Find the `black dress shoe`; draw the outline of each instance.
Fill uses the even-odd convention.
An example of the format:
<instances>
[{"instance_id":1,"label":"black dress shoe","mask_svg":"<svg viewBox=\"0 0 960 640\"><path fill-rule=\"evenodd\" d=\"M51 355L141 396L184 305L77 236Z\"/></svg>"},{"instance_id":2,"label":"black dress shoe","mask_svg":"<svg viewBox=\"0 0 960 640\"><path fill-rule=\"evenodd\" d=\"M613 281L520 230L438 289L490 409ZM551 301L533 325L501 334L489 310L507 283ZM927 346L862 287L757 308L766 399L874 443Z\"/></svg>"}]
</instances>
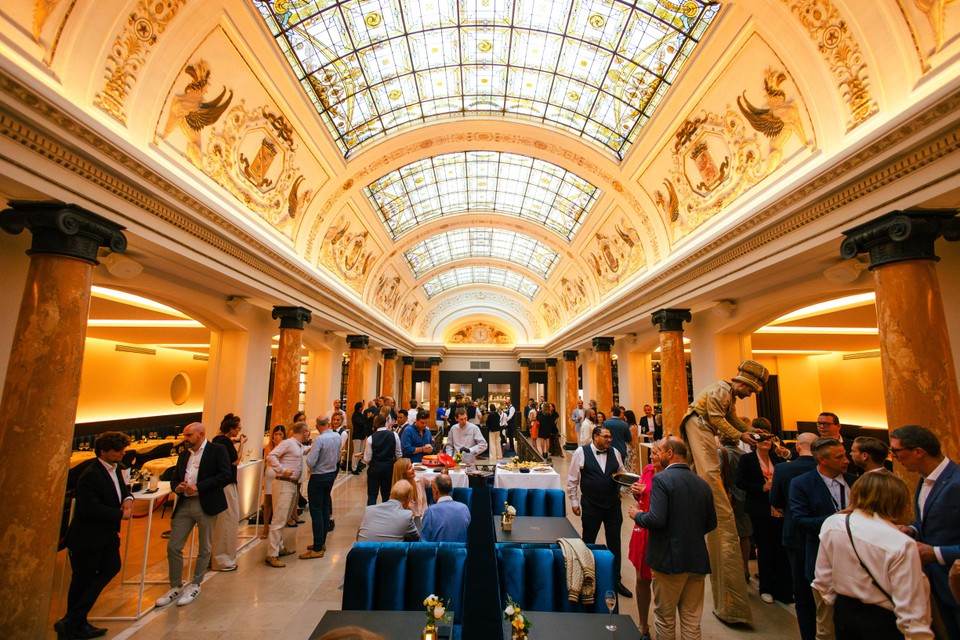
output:
<instances>
[{"instance_id":1,"label":"black dress shoe","mask_svg":"<svg viewBox=\"0 0 960 640\"><path fill-rule=\"evenodd\" d=\"M80 640L87 640L104 636L109 629L96 627L87 622L84 623L80 624L74 634L74 637Z\"/></svg>"},{"instance_id":2,"label":"black dress shoe","mask_svg":"<svg viewBox=\"0 0 960 640\"><path fill-rule=\"evenodd\" d=\"M64 617L54 623L53 627L57 634L58 640L72 640L77 637L75 634L76 630L73 622Z\"/></svg>"},{"instance_id":3,"label":"black dress shoe","mask_svg":"<svg viewBox=\"0 0 960 640\"><path fill-rule=\"evenodd\" d=\"M623 582L618 582L615 588L617 593L622 596L628 598L632 598L633 594L628 588L621 583Z\"/></svg>"}]
</instances>

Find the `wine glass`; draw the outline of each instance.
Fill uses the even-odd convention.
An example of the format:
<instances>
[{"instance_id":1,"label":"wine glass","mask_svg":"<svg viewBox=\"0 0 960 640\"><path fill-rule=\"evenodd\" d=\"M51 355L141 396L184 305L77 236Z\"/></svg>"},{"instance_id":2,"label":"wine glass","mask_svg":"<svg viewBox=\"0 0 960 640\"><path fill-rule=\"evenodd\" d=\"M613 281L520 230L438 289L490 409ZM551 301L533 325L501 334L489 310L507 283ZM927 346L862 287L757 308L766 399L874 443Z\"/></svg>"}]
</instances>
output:
<instances>
[{"instance_id":1,"label":"wine glass","mask_svg":"<svg viewBox=\"0 0 960 640\"><path fill-rule=\"evenodd\" d=\"M617 630L617 626L612 623L612 614L615 608L616 608L617 600L615 591L610 590L605 592L605 602L609 611L609 618L606 627L607 630L612 632Z\"/></svg>"}]
</instances>

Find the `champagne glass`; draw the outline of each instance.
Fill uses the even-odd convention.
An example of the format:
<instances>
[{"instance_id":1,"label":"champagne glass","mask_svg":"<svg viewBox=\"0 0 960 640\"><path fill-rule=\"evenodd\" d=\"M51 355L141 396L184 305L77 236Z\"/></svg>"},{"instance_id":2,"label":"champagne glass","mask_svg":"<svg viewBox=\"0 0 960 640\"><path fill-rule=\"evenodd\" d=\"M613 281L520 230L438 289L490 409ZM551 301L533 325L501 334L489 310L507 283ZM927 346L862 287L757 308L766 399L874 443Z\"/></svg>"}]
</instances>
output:
<instances>
[{"instance_id":1,"label":"champagne glass","mask_svg":"<svg viewBox=\"0 0 960 640\"><path fill-rule=\"evenodd\" d=\"M617 630L617 626L612 623L612 614L617 605L616 592L611 590L605 592L605 602L609 611L609 618L606 627L607 630L612 632Z\"/></svg>"}]
</instances>

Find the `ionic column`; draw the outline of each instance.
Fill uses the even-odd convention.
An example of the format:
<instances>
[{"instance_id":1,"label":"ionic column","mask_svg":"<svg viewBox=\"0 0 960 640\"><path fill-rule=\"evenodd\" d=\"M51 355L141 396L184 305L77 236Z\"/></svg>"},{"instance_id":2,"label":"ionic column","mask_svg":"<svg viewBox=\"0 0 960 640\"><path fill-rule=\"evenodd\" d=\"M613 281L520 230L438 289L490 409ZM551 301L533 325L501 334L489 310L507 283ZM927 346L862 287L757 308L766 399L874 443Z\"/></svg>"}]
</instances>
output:
<instances>
[{"instance_id":1,"label":"ionic column","mask_svg":"<svg viewBox=\"0 0 960 640\"><path fill-rule=\"evenodd\" d=\"M523 412L523 418L520 422L522 425L526 425L526 405L529 398L529 368L532 361L527 358L519 358L518 362L520 366L520 379L519 402L514 404L518 410Z\"/></svg>"},{"instance_id":2,"label":"ionic column","mask_svg":"<svg viewBox=\"0 0 960 640\"><path fill-rule=\"evenodd\" d=\"M579 397L577 367L578 351L574 350L563 351L564 367L565 405L564 417L566 428L565 449L572 450L576 449L578 444L578 435L570 421L573 412L577 407Z\"/></svg>"},{"instance_id":3,"label":"ionic column","mask_svg":"<svg viewBox=\"0 0 960 640\"><path fill-rule=\"evenodd\" d=\"M960 221L954 211L919 211L894 211L875 220L843 232L847 237L841 245L841 255L848 259L864 252L869 252L875 285L882 374L888 426L892 430L908 424L923 425L936 433L948 458L956 459L960 454L960 396L936 269L935 240L941 236L954 241L960 239Z\"/></svg>"},{"instance_id":4,"label":"ionic column","mask_svg":"<svg viewBox=\"0 0 960 640\"><path fill-rule=\"evenodd\" d=\"M382 369L381 382L381 395L386 396L395 397L395 393L394 389L395 383L396 361L397 349L382 349L381 352L384 360ZM398 407L404 406L398 402Z\"/></svg>"},{"instance_id":5,"label":"ionic column","mask_svg":"<svg viewBox=\"0 0 960 640\"><path fill-rule=\"evenodd\" d=\"M436 409L439 405L440 399L440 365L443 359L439 357L429 357L430 371L430 407L432 412L435 413Z\"/></svg>"},{"instance_id":6,"label":"ionic column","mask_svg":"<svg viewBox=\"0 0 960 640\"><path fill-rule=\"evenodd\" d=\"M401 391L400 406L409 410L411 400L413 396L413 392L412 373L414 361L414 356L403 356L402 361L403 365L402 372ZM436 407L433 408L435 412Z\"/></svg>"},{"instance_id":7,"label":"ionic column","mask_svg":"<svg viewBox=\"0 0 960 640\"><path fill-rule=\"evenodd\" d=\"M689 309L662 309L652 314L652 324L659 327L660 346L662 415L664 434L678 434L680 421L685 414L689 403L686 369L686 362L683 343L683 323L692 321L692 317Z\"/></svg>"},{"instance_id":8,"label":"ionic column","mask_svg":"<svg viewBox=\"0 0 960 640\"><path fill-rule=\"evenodd\" d=\"M349 356L347 390L347 407L352 408L356 403L364 400L364 372L367 346L370 338L366 335L347 335L346 340L349 347Z\"/></svg>"},{"instance_id":9,"label":"ionic column","mask_svg":"<svg viewBox=\"0 0 960 640\"><path fill-rule=\"evenodd\" d=\"M311 312L306 308L294 306L274 306L271 318L280 320L280 333L273 388L271 420L273 424L281 424L288 425L299 409L299 390L301 363L302 335L305 323L311 322Z\"/></svg>"},{"instance_id":10,"label":"ionic column","mask_svg":"<svg viewBox=\"0 0 960 640\"><path fill-rule=\"evenodd\" d=\"M612 368L611 349L614 343L614 337L596 337L591 341L596 355L597 385L596 397L598 410L603 412L609 417L613 402Z\"/></svg>"},{"instance_id":11,"label":"ionic column","mask_svg":"<svg viewBox=\"0 0 960 640\"><path fill-rule=\"evenodd\" d=\"M559 398L557 372L557 358L546 358L545 361L547 369L547 396L546 400L551 403L559 404Z\"/></svg>"},{"instance_id":12,"label":"ionic column","mask_svg":"<svg viewBox=\"0 0 960 640\"><path fill-rule=\"evenodd\" d=\"M32 232L31 256L0 404L0 539L6 552L0 555L0 602L4 603L0 623L0 637L23 640L49 636L48 615L52 595L50 577L54 574L57 543L78 400L93 271L101 245L121 254L127 247L122 227L79 207L54 203L11 203L11 208L0 213L0 228L16 235L26 228Z\"/></svg>"}]
</instances>

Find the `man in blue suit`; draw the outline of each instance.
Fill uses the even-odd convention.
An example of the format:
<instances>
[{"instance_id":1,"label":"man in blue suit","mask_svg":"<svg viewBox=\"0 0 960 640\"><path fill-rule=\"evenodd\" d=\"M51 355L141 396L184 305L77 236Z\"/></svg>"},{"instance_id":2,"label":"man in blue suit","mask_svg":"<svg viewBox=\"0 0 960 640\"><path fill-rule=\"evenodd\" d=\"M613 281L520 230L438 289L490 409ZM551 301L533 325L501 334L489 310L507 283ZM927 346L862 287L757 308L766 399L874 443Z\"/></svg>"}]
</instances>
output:
<instances>
[{"instance_id":1,"label":"man in blue suit","mask_svg":"<svg viewBox=\"0 0 960 640\"><path fill-rule=\"evenodd\" d=\"M789 463L777 465L774 470L769 498L771 506L782 511L784 515L782 543L787 552L791 568L797 618L802 640L814 640L816 631L815 606L809 580L804 579L805 553L805 537L802 531L798 530L788 504L789 489L794 479L817 468L817 462L811 451L811 446L817 437L814 433L800 433L797 438L797 457Z\"/></svg>"},{"instance_id":2,"label":"man in blue suit","mask_svg":"<svg viewBox=\"0 0 960 640\"><path fill-rule=\"evenodd\" d=\"M421 530L421 541L428 542L467 542L467 534L471 519L470 509L465 505L452 499L452 482L449 475L441 474L433 482L434 505L428 508L424 514Z\"/></svg>"},{"instance_id":3,"label":"man in blue suit","mask_svg":"<svg viewBox=\"0 0 960 640\"><path fill-rule=\"evenodd\" d=\"M920 474L922 481L918 484L915 496L915 520L912 526L904 528L904 532L916 538L921 560L932 587L931 591L950 639L960 639L960 605L953 597L949 589L948 571L955 560L960 559L960 472L957 464L942 455L940 442L934 433L924 427L911 425L894 430L890 435L891 453L907 470Z\"/></svg>"},{"instance_id":4,"label":"man in blue suit","mask_svg":"<svg viewBox=\"0 0 960 640\"><path fill-rule=\"evenodd\" d=\"M659 464L665 470L655 475L652 482L649 512L640 512L635 504L628 513L638 526L649 529L646 563L652 568L655 603L655 624L657 638L675 638L678 611L682 639L687 640L699 640L701 636L700 623L703 608L705 576L710 573L710 562L705 539L705 535L717 527L717 520L712 491L707 482L691 471L687 463L687 447L678 437L668 437L661 441ZM634 493L638 492L639 486L634 484Z\"/></svg>"},{"instance_id":5,"label":"man in blue suit","mask_svg":"<svg viewBox=\"0 0 960 640\"><path fill-rule=\"evenodd\" d=\"M805 560L803 570L803 576L807 590L811 590L810 584L814 577L817 556L819 548L819 535L822 524L831 515L846 508L850 498L850 487L856 479L852 474L845 473L850 463L843 446L837 439L820 437L812 442L811 451L817 463L816 468L795 478L789 487L788 505L796 530L803 536ZM813 592L816 608L816 638L833 637L832 608L821 601L817 593Z\"/></svg>"}]
</instances>

